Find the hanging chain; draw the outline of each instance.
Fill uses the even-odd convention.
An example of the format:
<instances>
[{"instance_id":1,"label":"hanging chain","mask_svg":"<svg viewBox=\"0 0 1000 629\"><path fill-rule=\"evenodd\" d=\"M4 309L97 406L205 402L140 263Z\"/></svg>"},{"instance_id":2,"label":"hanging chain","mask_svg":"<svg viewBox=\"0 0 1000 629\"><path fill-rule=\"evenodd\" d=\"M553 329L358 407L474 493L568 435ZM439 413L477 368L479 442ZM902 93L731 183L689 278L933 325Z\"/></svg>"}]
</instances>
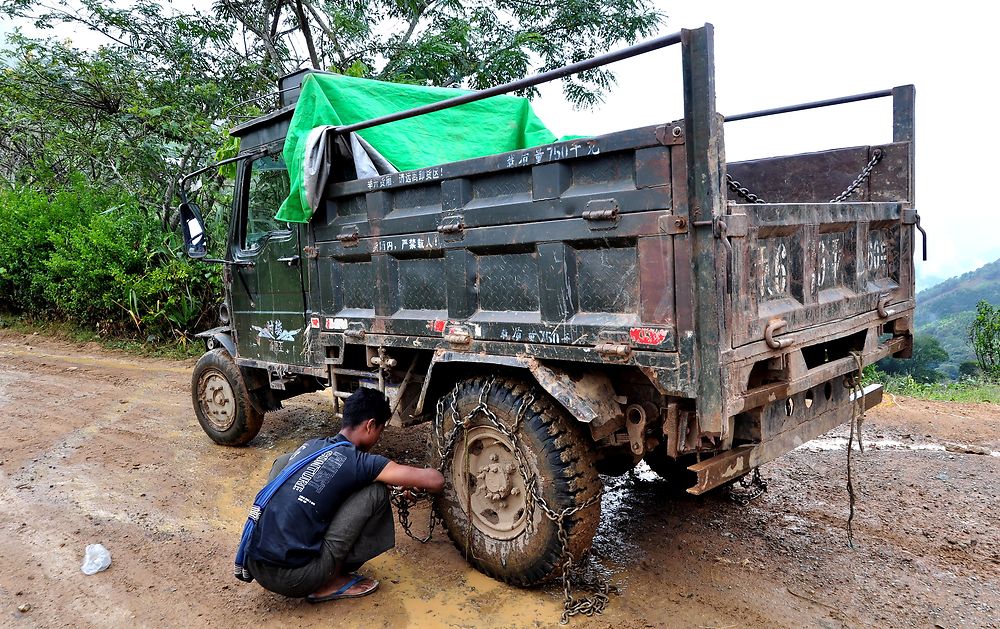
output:
<instances>
[{"instance_id":1,"label":"hanging chain","mask_svg":"<svg viewBox=\"0 0 1000 629\"><path fill-rule=\"evenodd\" d=\"M839 203L849 196L861 185L868 179L874 166L883 158L883 149L877 148L873 150L872 157L868 163L861 172L849 186L840 194L828 202L832 203Z\"/></svg>"},{"instance_id":2,"label":"hanging chain","mask_svg":"<svg viewBox=\"0 0 1000 629\"><path fill-rule=\"evenodd\" d=\"M767 202L750 191L747 187L743 186L741 182L735 180L732 176L727 173L725 176L726 182L728 187L742 197L751 203L763 204Z\"/></svg>"},{"instance_id":3,"label":"hanging chain","mask_svg":"<svg viewBox=\"0 0 1000 629\"><path fill-rule=\"evenodd\" d=\"M427 543L432 537L435 525L438 519L435 512L431 509L426 536L419 536L413 533L411 529L412 525L409 518L411 505L422 500L429 500L429 495L425 492L395 488L391 491L390 502L397 510L399 522L405 534L411 538L422 544Z\"/></svg>"},{"instance_id":4,"label":"hanging chain","mask_svg":"<svg viewBox=\"0 0 1000 629\"><path fill-rule=\"evenodd\" d=\"M882 148L877 148L873 150L871 159L854 180L843 192L828 202L831 203L838 203L843 201L868 179L874 166L880 162L884 154ZM767 203L764 199L750 191L747 187L727 173L725 176L727 186L734 192L746 200L751 203L760 204Z\"/></svg>"},{"instance_id":5,"label":"hanging chain","mask_svg":"<svg viewBox=\"0 0 1000 629\"><path fill-rule=\"evenodd\" d=\"M851 353L855 360L857 370L845 379L845 384L850 390L855 399L852 404L852 415L850 423L850 431L847 446L847 488L849 500L849 516L847 522L847 534L849 546L853 549L853 530L852 526L855 513L855 494L852 475L852 458L853 444L856 440L860 451L864 452L861 431L864 418L864 392L862 383L863 361L861 353L853 350Z\"/></svg>"},{"instance_id":6,"label":"hanging chain","mask_svg":"<svg viewBox=\"0 0 1000 629\"><path fill-rule=\"evenodd\" d=\"M567 624L571 616L578 615L592 616L603 612L609 600L610 585L604 580L587 581L580 575L574 575L572 556L569 549L569 535L566 523L571 517L597 503L601 497L599 493L578 505L558 511L550 507L540 492L539 483L524 460L519 436L524 417L536 398L529 394L523 398L515 416L512 427L508 428L489 408L486 399L496 380L492 378L487 380L480 394L477 406L462 418L456 407L458 385L448 395L440 398L437 404L437 416L443 419L447 413L455 424L446 434L442 434L444 421L433 423L433 444L439 456L439 471L444 474L451 462L459 436L468 434L466 428L471 420L480 415L512 444L523 483L527 490L525 494L525 518L531 528L533 509L537 505L545 516L556 524L559 547L559 560L564 601L560 624ZM409 517L410 505L416 500L426 498L426 494L408 497L404 491L394 491L392 500L397 509L401 526L406 534L422 544L431 538L435 522L440 519L432 507L426 537L418 537L411 532ZM588 591L589 595L573 596L574 583L578 590ZM471 511L466 511L470 521L470 537L472 518ZM471 550L472 546L470 538L466 545ZM466 453L466 465L470 459Z\"/></svg>"},{"instance_id":7,"label":"hanging chain","mask_svg":"<svg viewBox=\"0 0 1000 629\"><path fill-rule=\"evenodd\" d=\"M767 484L761 476L759 467L755 467L750 474L745 475L738 480L734 485L729 485L729 497L735 502L744 507L761 496L767 491ZM738 491L733 489L737 483L742 488Z\"/></svg>"}]
</instances>

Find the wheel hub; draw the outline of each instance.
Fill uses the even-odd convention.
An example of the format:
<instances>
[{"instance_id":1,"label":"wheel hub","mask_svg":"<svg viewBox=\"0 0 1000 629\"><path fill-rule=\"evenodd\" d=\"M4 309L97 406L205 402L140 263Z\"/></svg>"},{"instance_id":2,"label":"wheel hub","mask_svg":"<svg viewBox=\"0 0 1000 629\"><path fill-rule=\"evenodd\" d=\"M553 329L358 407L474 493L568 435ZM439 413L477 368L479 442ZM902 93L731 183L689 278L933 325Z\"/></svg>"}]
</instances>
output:
<instances>
[{"instance_id":1,"label":"wheel hub","mask_svg":"<svg viewBox=\"0 0 1000 629\"><path fill-rule=\"evenodd\" d=\"M473 525L482 532L497 539L510 539L520 534L527 526L527 504L525 498L525 487L515 447L503 433L491 426L477 426L469 430L467 451L457 450L453 468L454 485L457 489L463 509L471 509Z\"/></svg>"},{"instance_id":2,"label":"wheel hub","mask_svg":"<svg viewBox=\"0 0 1000 629\"><path fill-rule=\"evenodd\" d=\"M200 390L200 401L203 413L215 429L221 432L228 430L236 419L236 411L235 396L231 387L224 375L216 371L208 371L202 376Z\"/></svg>"},{"instance_id":3,"label":"wheel hub","mask_svg":"<svg viewBox=\"0 0 1000 629\"><path fill-rule=\"evenodd\" d=\"M480 481L477 486L484 496L495 502L500 501L510 495L515 488L509 477L517 470L513 463L499 464L500 456L494 452L490 457L491 464L480 467L479 472L476 476Z\"/></svg>"}]
</instances>

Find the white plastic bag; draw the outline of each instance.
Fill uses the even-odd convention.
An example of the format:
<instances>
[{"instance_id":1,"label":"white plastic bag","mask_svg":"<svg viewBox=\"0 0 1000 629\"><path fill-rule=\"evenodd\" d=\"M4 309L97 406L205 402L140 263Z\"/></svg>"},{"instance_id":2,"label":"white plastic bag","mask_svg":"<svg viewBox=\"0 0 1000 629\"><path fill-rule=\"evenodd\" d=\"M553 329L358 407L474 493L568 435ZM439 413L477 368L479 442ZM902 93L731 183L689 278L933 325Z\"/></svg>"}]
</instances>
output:
<instances>
[{"instance_id":1,"label":"white plastic bag","mask_svg":"<svg viewBox=\"0 0 1000 629\"><path fill-rule=\"evenodd\" d=\"M107 569L111 564L111 553L101 544L91 544L86 546L85 551L85 555L81 570L85 575L92 575Z\"/></svg>"}]
</instances>

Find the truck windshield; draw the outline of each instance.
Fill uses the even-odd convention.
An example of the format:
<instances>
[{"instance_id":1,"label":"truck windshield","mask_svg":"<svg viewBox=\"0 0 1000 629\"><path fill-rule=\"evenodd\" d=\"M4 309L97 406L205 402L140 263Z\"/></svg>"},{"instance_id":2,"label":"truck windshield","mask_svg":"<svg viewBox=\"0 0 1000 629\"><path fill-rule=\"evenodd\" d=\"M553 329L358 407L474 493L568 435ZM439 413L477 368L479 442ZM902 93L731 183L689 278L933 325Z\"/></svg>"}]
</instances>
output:
<instances>
[{"instance_id":1,"label":"truck windshield","mask_svg":"<svg viewBox=\"0 0 1000 629\"><path fill-rule=\"evenodd\" d=\"M283 200L288 196L290 187L286 166L280 157L265 156L252 162L251 168L247 206L247 219L243 250L255 250L271 233L288 231L290 228L287 222L275 220L275 216Z\"/></svg>"}]
</instances>

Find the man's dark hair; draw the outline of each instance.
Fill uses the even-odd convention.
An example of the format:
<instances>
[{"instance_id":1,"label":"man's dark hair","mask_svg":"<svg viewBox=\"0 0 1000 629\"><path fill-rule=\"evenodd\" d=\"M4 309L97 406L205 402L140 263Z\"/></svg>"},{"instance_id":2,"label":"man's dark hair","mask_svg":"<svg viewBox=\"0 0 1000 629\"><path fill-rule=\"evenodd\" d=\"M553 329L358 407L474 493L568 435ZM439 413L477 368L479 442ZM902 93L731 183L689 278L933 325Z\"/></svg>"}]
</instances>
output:
<instances>
[{"instance_id":1,"label":"man's dark hair","mask_svg":"<svg viewBox=\"0 0 1000 629\"><path fill-rule=\"evenodd\" d=\"M387 423L391 415L391 411L388 400L381 392L367 387L361 387L350 396L345 402L342 424L342 428L353 428L374 417L376 426L382 426Z\"/></svg>"}]
</instances>

